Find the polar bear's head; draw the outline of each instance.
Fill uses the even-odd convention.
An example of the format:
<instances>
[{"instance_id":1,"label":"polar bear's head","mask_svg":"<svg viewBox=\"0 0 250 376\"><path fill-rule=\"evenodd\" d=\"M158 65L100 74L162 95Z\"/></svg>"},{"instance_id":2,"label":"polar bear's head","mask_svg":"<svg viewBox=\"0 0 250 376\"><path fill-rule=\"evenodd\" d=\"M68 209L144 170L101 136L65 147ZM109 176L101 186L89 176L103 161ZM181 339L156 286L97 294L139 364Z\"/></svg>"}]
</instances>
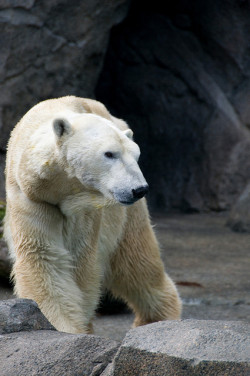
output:
<instances>
[{"instance_id":1,"label":"polar bear's head","mask_svg":"<svg viewBox=\"0 0 250 376\"><path fill-rule=\"evenodd\" d=\"M126 205L132 204L146 194L148 190L148 186L138 165L138 160L140 153L139 147L132 139L132 131L129 129L121 130L111 121L97 115L91 114L81 114L71 118L58 118L53 121L53 127L57 143L61 157L65 159L71 175L77 178L88 190L96 191L100 193L108 200L114 201Z\"/></svg>"}]
</instances>

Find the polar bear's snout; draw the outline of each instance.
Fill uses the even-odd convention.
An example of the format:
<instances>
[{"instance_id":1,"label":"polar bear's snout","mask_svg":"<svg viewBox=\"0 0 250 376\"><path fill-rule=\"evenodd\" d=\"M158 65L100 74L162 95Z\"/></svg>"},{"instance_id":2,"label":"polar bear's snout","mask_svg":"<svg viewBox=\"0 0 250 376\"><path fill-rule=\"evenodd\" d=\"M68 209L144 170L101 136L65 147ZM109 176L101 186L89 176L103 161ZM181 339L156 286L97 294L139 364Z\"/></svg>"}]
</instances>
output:
<instances>
[{"instance_id":1,"label":"polar bear's snout","mask_svg":"<svg viewBox=\"0 0 250 376\"><path fill-rule=\"evenodd\" d=\"M146 186L142 186L135 189L132 189L133 198L137 200L138 199L142 198L148 193L149 187L148 185L144 185Z\"/></svg>"},{"instance_id":2,"label":"polar bear's snout","mask_svg":"<svg viewBox=\"0 0 250 376\"><path fill-rule=\"evenodd\" d=\"M140 199L144 197L147 193L149 189L148 185L146 184L144 185L136 188L125 190L125 189L113 191L113 195L115 199L115 200L124 205L131 205Z\"/></svg>"}]
</instances>

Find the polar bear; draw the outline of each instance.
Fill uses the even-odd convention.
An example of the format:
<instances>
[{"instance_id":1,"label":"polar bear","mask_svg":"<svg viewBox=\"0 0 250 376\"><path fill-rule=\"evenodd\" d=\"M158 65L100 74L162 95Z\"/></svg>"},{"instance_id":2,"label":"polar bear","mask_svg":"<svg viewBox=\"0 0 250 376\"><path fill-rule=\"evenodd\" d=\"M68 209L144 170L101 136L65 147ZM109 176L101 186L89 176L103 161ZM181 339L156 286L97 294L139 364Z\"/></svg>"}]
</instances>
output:
<instances>
[{"instance_id":1,"label":"polar bear","mask_svg":"<svg viewBox=\"0 0 250 376\"><path fill-rule=\"evenodd\" d=\"M140 151L132 136L133 134L125 122L112 116L105 107L98 101L70 96L43 101L35 106L22 118L13 131L8 146L6 168L6 184L7 206L4 229L4 234L14 263L12 274L17 296L32 299L37 302L41 310L57 330L72 333L92 333L92 320L102 292L107 289L116 297L122 298L131 307L135 314L134 326L141 325L165 319L179 319L181 310L181 302L176 288L173 282L165 272L156 238L150 223L146 202L144 196L149 188L138 165Z\"/></svg>"}]
</instances>

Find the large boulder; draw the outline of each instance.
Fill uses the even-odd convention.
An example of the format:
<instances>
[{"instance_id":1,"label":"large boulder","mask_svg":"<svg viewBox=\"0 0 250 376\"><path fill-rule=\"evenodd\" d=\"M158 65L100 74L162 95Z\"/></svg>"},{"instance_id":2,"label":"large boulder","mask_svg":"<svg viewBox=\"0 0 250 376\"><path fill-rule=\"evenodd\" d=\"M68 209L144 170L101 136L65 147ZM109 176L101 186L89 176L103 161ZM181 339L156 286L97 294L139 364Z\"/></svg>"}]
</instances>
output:
<instances>
[{"instance_id":1,"label":"large boulder","mask_svg":"<svg viewBox=\"0 0 250 376\"><path fill-rule=\"evenodd\" d=\"M49 322L41 312L37 305L34 301L26 299L11 299L7 300L0 301L0 334L4 334L8 333L25 331L40 330L55 330L53 326Z\"/></svg>"},{"instance_id":2,"label":"large boulder","mask_svg":"<svg viewBox=\"0 0 250 376\"><path fill-rule=\"evenodd\" d=\"M17 376L37 375L50 376L72 375L79 376L88 375L98 376L112 362L113 358L119 347L119 343L95 336L85 335L73 335L56 331L40 311L36 303L30 300L20 299L11 300L0 302L0 335L0 352L1 376Z\"/></svg>"},{"instance_id":3,"label":"large boulder","mask_svg":"<svg viewBox=\"0 0 250 376\"><path fill-rule=\"evenodd\" d=\"M76 335L53 331L41 330L42 331L23 332L20 336L19 332L6 335L0 337L0 352L1 376L14 376L18 375L23 376L31 375L56 376L66 375L83 376L99 376L112 360L120 345L117 342L95 336L82 334Z\"/></svg>"},{"instance_id":4,"label":"large boulder","mask_svg":"<svg viewBox=\"0 0 250 376\"><path fill-rule=\"evenodd\" d=\"M96 92L97 98L104 102L114 114L125 118L135 131L135 137L142 149L141 165L150 186L149 200L152 208L164 210L176 208L188 211L197 211L209 209L222 210L230 208L249 180L250 156L249 107L250 93L249 24L250 10L249 3L244 1L170 1L165 4L157 0L147 5L141 1L134 2L129 14L125 21L112 30L110 42L104 66Z\"/></svg>"},{"instance_id":5,"label":"large boulder","mask_svg":"<svg viewBox=\"0 0 250 376\"><path fill-rule=\"evenodd\" d=\"M161 376L191 376L189 375L201 376L205 375L210 376L218 375L243 376L249 375L250 371L250 326L242 322L224 321L187 320L181 321L160 322L137 328L128 332L114 360L112 367L110 365L108 376L131 376L135 375L140 376L154 375Z\"/></svg>"}]
</instances>

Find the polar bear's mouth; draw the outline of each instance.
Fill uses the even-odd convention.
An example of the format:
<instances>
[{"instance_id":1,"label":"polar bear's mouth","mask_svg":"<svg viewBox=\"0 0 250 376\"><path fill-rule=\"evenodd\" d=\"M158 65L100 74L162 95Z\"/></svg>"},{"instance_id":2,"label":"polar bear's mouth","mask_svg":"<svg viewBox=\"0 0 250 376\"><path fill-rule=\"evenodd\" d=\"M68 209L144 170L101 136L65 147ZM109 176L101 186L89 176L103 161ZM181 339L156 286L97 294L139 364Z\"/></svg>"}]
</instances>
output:
<instances>
[{"instance_id":1,"label":"polar bear's mouth","mask_svg":"<svg viewBox=\"0 0 250 376\"><path fill-rule=\"evenodd\" d=\"M120 202L123 206L124 205L128 206L133 204L138 200L133 200L131 201L119 201L119 204Z\"/></svg>"}]
</instances>

